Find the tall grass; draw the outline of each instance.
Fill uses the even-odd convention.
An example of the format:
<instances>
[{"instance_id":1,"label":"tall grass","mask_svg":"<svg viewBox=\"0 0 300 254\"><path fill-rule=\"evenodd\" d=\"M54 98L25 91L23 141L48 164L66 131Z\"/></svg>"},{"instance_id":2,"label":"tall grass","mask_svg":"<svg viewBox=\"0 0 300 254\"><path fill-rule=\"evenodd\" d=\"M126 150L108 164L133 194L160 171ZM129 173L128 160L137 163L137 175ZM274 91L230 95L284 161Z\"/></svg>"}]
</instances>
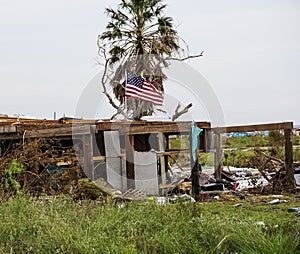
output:
<instances>
[{"instance_id":1,"label":"tall grass","mask_svg":"<svg viewBox=\"0 0 300 254\"><path fill-rule=\"evenodd\" d=\"M281 204L275 207L266 205L258 206L247 204L241 207L234 207L230 204L215 203L201 204L169 204L162 206L151 203L121 203L93 201L84 201L77 203L66 197L58 198L52 202L45 201L41 202L28 197L18 196L0 205L0 253L300 253L300 223L298 218L293 214L287 212L287 205ZM265 225L255 225L259 221L264 221ZM299 205L298 203L288 205Z\"/></svg>"}]
</instances>

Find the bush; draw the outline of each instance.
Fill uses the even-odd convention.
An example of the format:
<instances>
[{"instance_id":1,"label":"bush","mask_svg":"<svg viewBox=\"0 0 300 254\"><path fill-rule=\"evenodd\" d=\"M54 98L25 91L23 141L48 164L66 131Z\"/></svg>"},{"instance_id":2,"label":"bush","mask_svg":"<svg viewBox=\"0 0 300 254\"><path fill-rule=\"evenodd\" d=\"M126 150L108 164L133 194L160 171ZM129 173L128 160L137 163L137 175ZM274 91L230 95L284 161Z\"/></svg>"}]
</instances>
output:
<instances>
[{"instance_id":1,"label":"bush","mask_svg":"<svg viewBox=\"0 0 300 254\"><path fill-rule=\"evenodd\" d=\"M256 156L255 155L254 151L248 151L234 150L232 151L226 151L224 152L223 161L223 165L225 166L244 167L250 167L252 158Z\"/></svg>"},{"instance_id":2,"label":"bush","mask_svg":"<svg viewBox=\"0 0 300 254\"><path fill-rule=\"evenodd\" d=\"M5 171L6 173L4 177L5 187L7 189L11 187L16 191L19 191L20 187L21 187L19 182L15 179L15 176L23 171L23 169L24 169L22 164L18 163L16 159L13 159L10 165L9 166Z\"/></svg>"}]
</instances>

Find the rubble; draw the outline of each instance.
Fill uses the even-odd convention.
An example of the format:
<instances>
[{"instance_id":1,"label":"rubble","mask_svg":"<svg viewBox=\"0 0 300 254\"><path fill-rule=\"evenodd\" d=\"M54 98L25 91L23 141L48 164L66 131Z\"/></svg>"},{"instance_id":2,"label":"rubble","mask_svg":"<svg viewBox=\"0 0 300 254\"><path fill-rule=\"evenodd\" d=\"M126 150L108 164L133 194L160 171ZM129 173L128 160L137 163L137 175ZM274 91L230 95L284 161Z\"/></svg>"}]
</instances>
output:
<instances>
[{"instance_id":1,"label":"rubble","mask_svg":"<svg viewBox=\"0 0 300 254\"><path fill-rule=\"evenodd\" d=\"M274 200L267 202L270 204L275 205L273 204L286 203L290 202L287 200L274 199Z\"/></svg>"}]
</instances>

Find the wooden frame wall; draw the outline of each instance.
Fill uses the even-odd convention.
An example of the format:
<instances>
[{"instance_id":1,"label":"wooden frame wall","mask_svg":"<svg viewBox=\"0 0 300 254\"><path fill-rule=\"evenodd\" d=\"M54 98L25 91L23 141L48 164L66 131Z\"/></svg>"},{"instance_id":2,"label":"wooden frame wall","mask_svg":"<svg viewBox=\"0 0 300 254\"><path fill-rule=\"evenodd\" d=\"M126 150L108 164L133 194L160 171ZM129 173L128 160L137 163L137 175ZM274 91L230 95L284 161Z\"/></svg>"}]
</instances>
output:
<instances>
[{"instance_id":1,"label":"wooden frame wall","mask_svg":"<svg viewBox=\"0 0 300 254\"><path fill-rule=\"evenodd\" d=\"M221 173L223 169L222 164L222 157L221 136L222 133L243 132L265 131L272 130L284 130L285 144L285 163L286 179L289 186L294 186L294 180L293 157L292 136L293 122L283 122L279 123L273 123L252 125L232 126L224 127L220 127L212 128L215 136L215 176L217 180L221 180Z\"/></svg>"}]
</instances>

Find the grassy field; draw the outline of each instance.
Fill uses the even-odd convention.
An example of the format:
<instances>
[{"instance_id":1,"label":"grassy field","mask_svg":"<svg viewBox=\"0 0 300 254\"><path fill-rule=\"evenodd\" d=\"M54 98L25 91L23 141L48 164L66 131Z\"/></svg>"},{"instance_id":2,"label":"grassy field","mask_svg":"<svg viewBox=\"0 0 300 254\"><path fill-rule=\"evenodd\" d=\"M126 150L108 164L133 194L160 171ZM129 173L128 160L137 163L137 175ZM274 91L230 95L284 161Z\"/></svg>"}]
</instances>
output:
<instances>
[{"instance_id":1,"label":"grassy field","mask_svg":"<svg viewBox=\"0 0 300 254\"><path fill-rule=\"evenodd\" d=\"M62 197L51 200L43 199L43 201L20 195L0 204L0 253L248 253L300 253L300 218L286 210L290 207L300 206L300 200L293 198L289 203L274 205L249 199L243 202L243 206L237 207L232 206L238 201L199 203L158 205L152 202L134 203L115 203L109 200L101 201L83 201L78 203L67 197Z\"/></svg>"},{"instance_id":2,"label":"grassy field","mask_svg":"<svg viewBox=\"0 0 300 254\"><path fill-rule=\"evenodd\" d=\"M96 201L87 200L75 201L69 196L49 197L38 199L22 194L22 189L17 188L16 195L6 201L0 201L0 253L139 253L256 253L300 253L300 217L288 212L288 208L295 207L300 207L300 197L283 197L290 202L271 205L267 202L275 198L264 196L249 196L242 201L232 196L228 198L221 196L221 201L198 203L182 203L159 205L152 201L125 203L116 202L108 198ZM254 143L258 146L268 146L272 145L269 139L259 136L254 137L234 137L227 140L226 147L252 148ZM224 155L224 165L247 165L250 159L255 155L253 150L249 149L229 151L226 160ZM199 162L203 165L213 165L213 153L200 153ZM13 175L7 174L5 179L16 188ZM188 143L178 144L178 139L174 139L172 146L188 146ZM300 145L300 140L297 136L294 140L294 145ZM276 148L279 156L282 152L282 144ZM300 149L293 155L300 158ZM232 205L241 202L242 206L236 207ZM278 139L282 139L280 135L275 135Z\"/></svg>"}]
</instances>

